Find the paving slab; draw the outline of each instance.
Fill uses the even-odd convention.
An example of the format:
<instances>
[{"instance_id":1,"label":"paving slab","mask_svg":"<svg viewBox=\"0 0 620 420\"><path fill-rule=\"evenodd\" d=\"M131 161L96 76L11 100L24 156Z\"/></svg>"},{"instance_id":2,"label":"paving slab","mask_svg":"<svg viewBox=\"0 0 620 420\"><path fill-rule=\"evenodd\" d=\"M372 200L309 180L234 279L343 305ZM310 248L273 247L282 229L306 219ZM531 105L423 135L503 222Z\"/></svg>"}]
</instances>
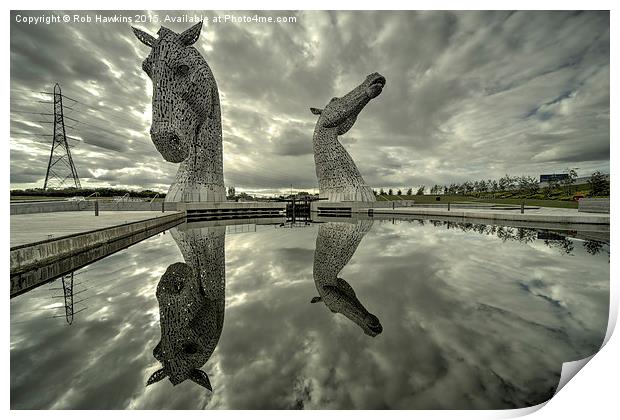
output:
<instances>
[{"instance_id":1,"label":"paving slab","mask_svg":"<svg viewBox=\"0 0 620 420\"><path fill-rule=\"evenodd\" d=\"M13 247L67 236L115 226L127 223L142 221L178 213L174 211L167 211L163 213L159 211L110 211L100 212L99 216L95 216L92 211L68 211L66 212L23 214L10 216L10 246Z\"/></svg>"}]
</instances>

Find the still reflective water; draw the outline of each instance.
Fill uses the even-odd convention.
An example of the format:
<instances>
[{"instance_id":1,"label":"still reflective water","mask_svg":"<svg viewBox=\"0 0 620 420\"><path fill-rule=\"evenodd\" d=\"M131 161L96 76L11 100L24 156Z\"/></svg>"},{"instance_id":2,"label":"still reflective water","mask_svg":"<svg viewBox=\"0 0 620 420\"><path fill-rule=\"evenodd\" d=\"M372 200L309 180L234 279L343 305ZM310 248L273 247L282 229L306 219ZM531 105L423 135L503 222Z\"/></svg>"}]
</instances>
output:
<instances>
[{"instance_id":1,"label":"still reflective water","mask_svg":"<svg viewBox=\"0 0 620 420\"><path fill-rule=\"evenodd\" d=\"M555 393L563 363L596 353L605 335L609 302L609 245L574 233L425 220L349 220L292 228L276 225L211 226L207 223L185 224L133 246L75 272L72 285L68 277L42 286L11 300L11 408L69 408L73 409L332 408L468 409L525 407L545 401Z\"/></svg>"}]
</instances>

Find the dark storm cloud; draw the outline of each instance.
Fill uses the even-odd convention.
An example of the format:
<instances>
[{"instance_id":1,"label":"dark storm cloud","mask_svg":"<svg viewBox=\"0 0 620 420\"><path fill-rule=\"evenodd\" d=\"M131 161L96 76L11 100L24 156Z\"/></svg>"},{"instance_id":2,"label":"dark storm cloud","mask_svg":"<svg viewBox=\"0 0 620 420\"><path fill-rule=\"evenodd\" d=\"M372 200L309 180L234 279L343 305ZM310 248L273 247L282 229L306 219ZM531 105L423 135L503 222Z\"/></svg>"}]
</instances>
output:
<instances>
[{"instance_id":1,"label":"dark storm cloud","mask_svg":"<svg viewBox=\"0 0 620 420\"><path fill-rule=\"evenodd\" d=\"M312 144L308 140L308 135L296 129L287 128L280 133L277 137L272 140L274 148L274 153L285 156L289 156L312 155Z\"/></svg>"},{"instance_id":2,"label":"dark storm cloud","mask_svg":"<svg viewBox=\"0 0 620 420\"><path fill-rule=\"evenodd\" d=\"M387 78L386 90L363 110L354 128L341 139L370 185L403 187L501 176L505 173L534 175L579 166L580 176L597 169L609 171L609 14L605 12L382 12L260 11L259 16L296 16L296 24L206 23L197 46L213 70L221 95L226 183L254 191L291 187L311 188L317 185L311 146L315 119L308 107L322 107L334 96L342 96L362 81L366 75L377 70ZM54 82L60 82L64 94L78 101L66 100L67 115L81 122L67 121L69 135L81 138L74 150L78 173L106 173L105 178L89 177L87 184L108 185L117 177L115 184L164 189L176 172L176 165L164 162L149 139L151 85L139 66L149 50L132 36L128 24L88 24L26 25L15 22L14 15L40 15L36 12L13 12L11 27L11 124L13 149L34 148L32 141L49 141L49 125L35 122L48 117L24 112L50 112L49 96L31 93L51 90ZM37 170L43 180L47 161L37 151L35 161L11 162L17 171L32 167L30 177L12 176L13 187L34 186ZM240 12L203 12L206 16L255 14ZM160 25L144 23L143 28L155 35ZM190 24L170 23L168 27L178 32ZM110 169L123 162L125 171L116 175ZM151 12L160 15L182 16L183 12ZM144 166L151 168L151 175L138 175ZM96 154L96 159L87 159L89 152Z\"/></svg>"}]
</instances>

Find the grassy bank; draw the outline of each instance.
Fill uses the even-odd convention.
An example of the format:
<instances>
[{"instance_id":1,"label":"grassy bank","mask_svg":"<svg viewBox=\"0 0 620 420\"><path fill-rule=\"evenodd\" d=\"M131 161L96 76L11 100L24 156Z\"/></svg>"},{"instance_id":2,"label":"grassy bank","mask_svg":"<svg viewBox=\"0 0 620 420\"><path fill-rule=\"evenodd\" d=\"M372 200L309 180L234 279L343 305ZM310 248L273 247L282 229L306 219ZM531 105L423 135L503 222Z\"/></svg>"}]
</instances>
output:
<instances>
[{"instance_id":1,"label":"grassy bank","mask_svg":"<svg viewBox=\"0 0 620 420\"><path fill-rule=\"evenodd\" d=\"M577 208L579 204L575 201L532 198L482 198L459 195L414 195L390 196L384 195L377 198L379 200L413 200L417 203L424 204L444 204L448 202L455 203L483 203L506 204L520 205L524 200L526 205L542 207ZM436 197L440 197L440 201L436 201Z\"/></svg>"},{"instance_id":2,"label":"grassy bank","mask_svg":"<svg viewBox=\"0 0 620 420\"><path fill-rule=\"evenodd\" d=\"M534 193L526 193L518 191L503 191L492 193L474 193L463 195L399 195L391 195L384 194L377 197L378 201L407 200L413 200L417 203L424 204L439 204L448 202L455 203L486 203L520 205L523 201L527 205L541 207L578 208L578 202L574 199L576 196L587 197L591 197L591 190L589 184L581 184L570 186L561 186L551 191L547 191L542 189Z\"/></svg>"}]
</instances>

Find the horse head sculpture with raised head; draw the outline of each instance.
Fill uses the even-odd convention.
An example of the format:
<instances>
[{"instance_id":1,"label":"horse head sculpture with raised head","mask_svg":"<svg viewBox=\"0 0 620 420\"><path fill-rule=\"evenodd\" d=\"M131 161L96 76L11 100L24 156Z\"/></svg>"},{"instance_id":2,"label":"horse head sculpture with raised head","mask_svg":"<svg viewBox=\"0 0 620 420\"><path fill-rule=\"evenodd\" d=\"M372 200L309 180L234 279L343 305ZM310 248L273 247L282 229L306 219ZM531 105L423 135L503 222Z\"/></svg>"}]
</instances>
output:
<instances>
[{"instance_id":1,"label":"horse head sculpture with raised head","mask_svg":"<svg viewBox=\"0 0 620 420\"><path fill-rule=\"evenodd\" d=\"M371 189L365 182L351 157L338 140L338 136L346 133L353 127L360 112L370 101L380 95L386 82L386 78L378 73L368 75L363 82L347 94L339 98L334 96L324 109L310 108L311 112L319 117L315 127L313 138L313 147L315 162L315 167L319 185L319 196L335 202L346 201L376 201L375 197Z\"/></svg>"},{"instance_id":2,"label":"horse head sculpture with raised head","mask_svg":"<svg viewBox=\"0 0 620 420\"><path fill-rule=\"evenodd\" d=\"M225 190L223 178L223 161L221 115L218 88L210 67L194 46L200 35L202 21L179 34L163 26L158 30L158 39L139 29L132 27L134 33L140 41L151 48L150 53L142 63L142 67L153 83L151 138L155 146L165 160L175 163L181 163L177 176L166 197L166 201L225 201Z\"/></svg>"}]
</instances>

